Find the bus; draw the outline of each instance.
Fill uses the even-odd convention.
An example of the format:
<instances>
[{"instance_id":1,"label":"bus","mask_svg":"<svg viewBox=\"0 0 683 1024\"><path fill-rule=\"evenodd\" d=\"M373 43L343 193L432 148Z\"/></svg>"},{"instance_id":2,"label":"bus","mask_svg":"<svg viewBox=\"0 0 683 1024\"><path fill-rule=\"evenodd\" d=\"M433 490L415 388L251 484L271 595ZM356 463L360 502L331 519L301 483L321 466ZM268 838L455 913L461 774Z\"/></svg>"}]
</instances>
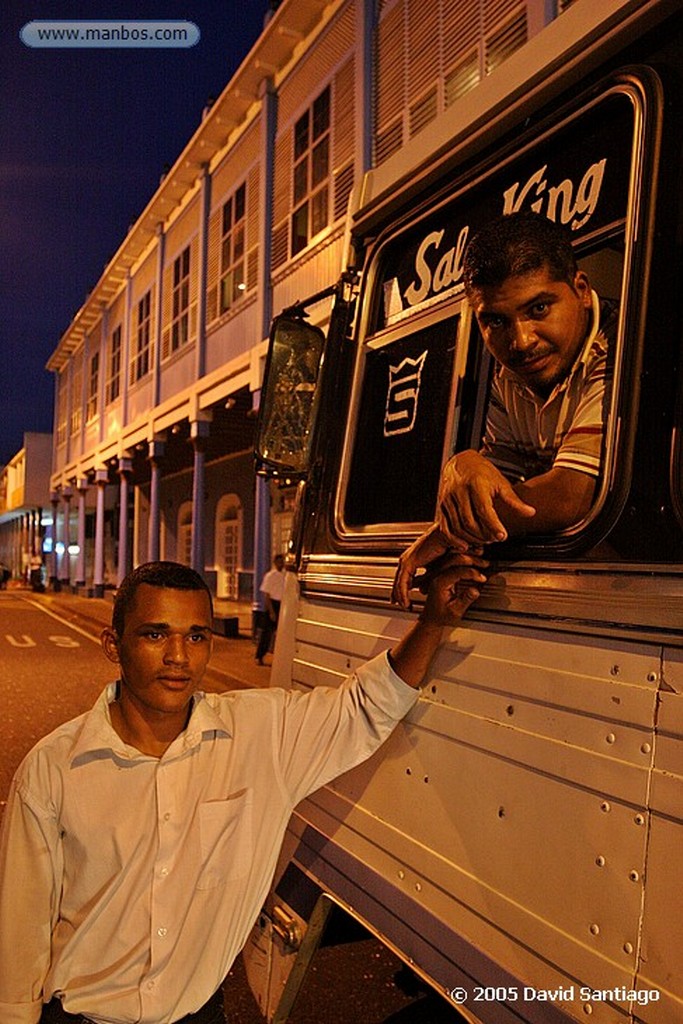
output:
<instances>
[{"instance_id":1,"label":"bus","mask_svg":"<svg viewBox=\"0 0 683 1024\"><path fill-rule=\"evenodd\" d=\"M532 209L570 228L579 264L600 296L619 303L617 336L608 353L614 382L605 416L601 473L593 505L583 521L556 534L536 535L490 547L491 577L459 628L446 636L415 709L371 760L312 795L293 814L271 893L246 951L247 971L268 1020L285 1022L331 909L337 906L378 937L467 1020L479 1024L683 1023L683 512L683 202L683 7L665 0L615 0L569 10L529 43L503 83L482 82L468 106L443 115L432 132L365 176L349 211L347 258L337 282L275 318L262 394L257 456L260 472L299 484L271 684L304 688L333 684L401 636L421 605L417 589L410 613L390 602L397 558L434 519L441 467L452 452L480 446L493 370L462 290L462 257L468 241L482 224L503 213Z\"/></svg>"}]
</instances>

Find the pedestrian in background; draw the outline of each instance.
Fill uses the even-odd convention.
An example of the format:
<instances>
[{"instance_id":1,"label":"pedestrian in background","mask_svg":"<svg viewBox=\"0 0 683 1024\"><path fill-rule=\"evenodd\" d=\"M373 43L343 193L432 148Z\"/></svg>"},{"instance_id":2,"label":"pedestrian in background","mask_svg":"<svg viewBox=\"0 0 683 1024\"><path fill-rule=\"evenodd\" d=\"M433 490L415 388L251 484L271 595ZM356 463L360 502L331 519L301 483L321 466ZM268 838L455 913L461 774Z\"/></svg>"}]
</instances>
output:
<instances>
[{"instance_id":1,"label":"pedestrian in background","mask_svg":"<svg viewBox=\"0 0 683 1024\"><path fill-rule=\"evenodd\" d=\"M284 569L284 558L283 554L277 554L273 561L273 568L266 573L261 584L260 590L264 597L264 611L262 617L262 626L255 657L258 664L264 665L263 658L270 648L272 638L277 628L280 607L283 596L285 576Z\"/></svg>"}]
</instances>

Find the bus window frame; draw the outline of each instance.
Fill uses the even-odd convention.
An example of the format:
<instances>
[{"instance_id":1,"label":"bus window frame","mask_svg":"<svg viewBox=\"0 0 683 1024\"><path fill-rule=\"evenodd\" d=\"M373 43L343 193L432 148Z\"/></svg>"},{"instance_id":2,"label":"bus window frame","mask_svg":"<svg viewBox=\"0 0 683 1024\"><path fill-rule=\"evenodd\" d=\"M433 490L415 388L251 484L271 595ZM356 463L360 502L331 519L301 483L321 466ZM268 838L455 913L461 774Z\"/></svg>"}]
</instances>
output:
<instances>
[{"instance_id":1,"label":"bus window frame","mask_svg":"<svg viewBox=\"0 0 683 1024\"><path fill-rule=\"evenodd\" d=\"M340 550L398 550L430 525L429 522L350 525L343 519L356 438L358 412L361 404L366 350L390 331L418 323L421 315L453 302L460 308L456 361L467 363L475 330L466 338L466 324L471 323L461 285L450 289L438 302L428 299L428 309L409 310L397 322L370 333L372 323L380 301L384 252L398 239L446 206L463 197L615 95L624 96L631 102L633 112L630 167L624 217L581 236L577 246L577 261L586 250L595 250L619 234L624 248L618 329L615 341L614 375L602 449L605 454L597 493L587 516L574 526L551 535L529 536L515 546L521 547L525 557L573 554L596 544L614 525L625 504L631 480L631 465L638 407L638 386L626 390L623 382L626 375L633 383L641 370L644 322L642 312L647 300L646 270L649 268L656 194L645 182L656 182L663 105L662 84L651 67L628 68L615 72L575 100L567 103L556 116L547 118L533 128L521 140L508 144L495 164L490 158L468 175L442 187L431 202L427 198L411 214L394 219L391 226L377 234L366 256L366 267L369 269L359 298L360 314L357 321L357 353L353 377L349 418L343 442L342 460L334 497L331 531L333 545ZM449 420L443 447L443 464L452 452L456 409ZM466 382L461 380L457 394L451 392L460 412L461 391ZM628 346L625 342L627 327L631 327Z\"/></svg>"}]
</instances>

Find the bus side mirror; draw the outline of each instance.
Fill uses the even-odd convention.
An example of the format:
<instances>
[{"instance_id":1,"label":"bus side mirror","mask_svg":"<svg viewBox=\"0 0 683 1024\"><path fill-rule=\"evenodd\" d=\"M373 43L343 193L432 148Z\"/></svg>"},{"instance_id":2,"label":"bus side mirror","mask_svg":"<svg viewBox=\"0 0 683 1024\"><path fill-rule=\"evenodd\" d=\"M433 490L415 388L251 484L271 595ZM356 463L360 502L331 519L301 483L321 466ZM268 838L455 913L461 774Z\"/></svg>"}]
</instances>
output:
<instances>
[{"instance_id":1,"label":"bus side mirror","mask_svg":"<svg viewBox=\"0 0 683 1024\"><path fill-rule=\"evenodd\" d=\"M270 475L300 477L306 474L310 467L312 441L318 402L318 381L324 357L325 336L322 330L305 322L300 316L287 312L275 318L273 323L263 385L255 454L261 469Z\"/></svg>"}]
</instances>

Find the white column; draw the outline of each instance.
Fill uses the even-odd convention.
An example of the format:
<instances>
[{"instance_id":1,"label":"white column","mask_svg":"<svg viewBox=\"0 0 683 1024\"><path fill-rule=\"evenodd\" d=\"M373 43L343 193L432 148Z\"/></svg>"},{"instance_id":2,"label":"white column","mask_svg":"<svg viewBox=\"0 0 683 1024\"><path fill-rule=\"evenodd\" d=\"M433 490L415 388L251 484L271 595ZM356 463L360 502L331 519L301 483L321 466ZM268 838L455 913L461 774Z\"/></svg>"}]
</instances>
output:
<instances>
[{"instance_id":1,"label":"white column","mask_svg":"<svg viewBox=\"0 0 683 1024\"><path fill-rule=\"evenodd\" d=\"M104 597L104 547L105 493L108 480L108 471L104 469L96 470L95 483L97 488L96 501L95 548L93 584L93 597Z\"/></svg>"},{"instance_id":2,"label":"white column","mask_svg":"<svg viewBox=\"0 0 683 1024\"><path fill-rule=\"evenodd\" d=\"M50 491L50 502L52 510L52 524L49 531L49 535L51 542L51 551L49 557L49 569L48 574L50 586L56 591L58 588L58 560L56 552L56 546L58 538L57 524L57 520L59 504L59 493L56 491Z\"/></svg>"},{"instance_id":3,"label":"white column","mask_svg":"<svg viewBox=\"0 0 683 1024\"><path fill-rule=\"evenodd\" d=\"M150 498L147 561L159 561L160 513L160 499L159 495L160 469L159 459L163 456L165 447L163 441L150 441L148 457L151 469L150 490Z\"/></svg>"},{"instance_id":4,"label":"white column","mask_svg":"<svg viewBox=\"0 0 683 1024\"><path fill-rule=\"evenodd\" d=\"M70 505L73 492L69 486L68 486L63 488L61 493L63 513L62 536L62 542L64 546L64 552L60 561L60 581L63 586L70 587L70 562L69 547L71 542L70 535Z\"/></svg>"},{"instance_id":5,"label":"white column","mask_svg":"<svg viewBox=\"0 0 683 1024\"><path fill-rule=\"evenodd\" d=\"M120 482L119 538L117 574L117 586L120 586L129 570L130 564L128 512L130 476L132 472L132 460L128 458L118 458L118 471Z\"/></svg>"},{"instance_id":6,"label":"white column","mask_svg":"<svg viewBox=\"0 0 683 1024\"><path fill-rule=\"evenodd\" d=\"M85 587L86 581L86 497L89 484L87 478L82 478L77 481L78 502L78 517L77 526L78 536L77 540L79 551L77 558L76 578L75 583L76 587Z\"/></svg>"},{"instance_id":7,"label":"white column","mask_svg":"<svg viewBox=\"0 0 683 1024\"><path fill-rule=\"evenodd\" d=\"M203 573L205 562L204 542L205 534L205 447L211 424L206 420L197 420L190 423L190 439L194 449L192 519L191 565L196 572Z\"/></svg>"}]
</instances>

